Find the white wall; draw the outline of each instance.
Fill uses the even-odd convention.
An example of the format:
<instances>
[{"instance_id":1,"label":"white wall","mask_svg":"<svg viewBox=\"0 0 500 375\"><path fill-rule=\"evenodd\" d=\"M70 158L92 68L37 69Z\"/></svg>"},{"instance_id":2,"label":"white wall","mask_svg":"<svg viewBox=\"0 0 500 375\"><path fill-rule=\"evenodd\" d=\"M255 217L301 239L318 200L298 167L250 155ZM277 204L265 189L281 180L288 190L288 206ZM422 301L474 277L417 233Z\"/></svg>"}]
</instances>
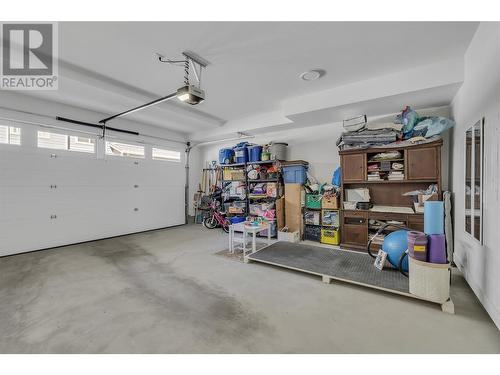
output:
<instances>
[{"instance_id":1,"label":"white wall","mask_svg":"<svg viewBox=\"0 0 500 375\"><path fill-rule=\"evenodd\" d=\"M288 152L288 160L304 160L309 162L309 171L320 183L331 182L333 172L340 164L340 160L337 147L336 142L344 130L341 123L332 123L329 124L277 132L272 132L258 135L254 138L244 140L253 143L265 144L271 141L281 141L289 143ZM199 147L200 152L198 157L201 164L205 164L207 161L218 160L218 152L220 148L234 146L238 141L211 144L206 146ZM442 166L443 176L443 187L445 191L448 187L449 143L449 132L443 134ZM449 116L449 106L420 109L417 110L420 116ZM394 118L395 114L387 115L369 118L369 121L378 122L392 122ZM192 184L198 184L197 179L191 181Z\"/></svg>"},{"instance_id":2,"label":"white wall","mask_svg":"<svg viewBox=\"0 0 500 375\"><path fill-rule=\"evenodd\" d=\"M253 138L241 140L252 143L265 144L271 141L288 143L288 160L304 160L310 163L310 173L321 182L330 182L333 172L339 165L339 156L335 142L343 130L341 124L336 123L305 129L297 129L290 131L285 131L269 133L260 135ZM240 141L235 140L228 142L218 143L200 147L200 153L202 164L214 160L218 160L218 153L220 148L233 146Z\"/></svg>"},{"instance_id":3,"label":"white wall","mask_svg":"<svg viewBox=\"0 0 500 375\"><path fill-rule=\"evenodd\" d=\"M184 224L185 147L182 143L170 142L145 136L134 136L111 131L109 140L144 145L146 157L142 159L104 155L104 142L95 134L100 130L56 121L48 116L59 115L93 123L105 115L12 93L0 92L1 105L12 109L0 108L0 124L21 128L21 146L0 144L0 256L159 228ZM37 148L37 130L95 138L97 153L85 153L41 148ZM179 136L155 127L123 120L114 122L113 126L161 137ZM181 162L160 161L151 159L152 147L181 151ZM66 129L47 128L36 124L63 127ZM22 113L11 109L30 111L32 114ZM96 132L92 136L86 132Z\"/></svg>"},{"instance_id":4,"label":"white wall","mask_svg":"<svg viewBox=\"0 0 500 375\"><path fill-rule=\"evenodd\" d=\"M498 214L500 210L499 176L500 172L499 147L500 137L500 23L482 22L479 27L465 55L465 78L462 86L452 103L452 110L457 126L453 133L452 184L455 195L455 261L470 285L496 324L500 329L500 232L498 228ZM484 153L485 157L483 189L484 187L483 224L484 242L482 246L464 231L464 188L465 130L485 116Z\"/></svg>"}]
</instances>

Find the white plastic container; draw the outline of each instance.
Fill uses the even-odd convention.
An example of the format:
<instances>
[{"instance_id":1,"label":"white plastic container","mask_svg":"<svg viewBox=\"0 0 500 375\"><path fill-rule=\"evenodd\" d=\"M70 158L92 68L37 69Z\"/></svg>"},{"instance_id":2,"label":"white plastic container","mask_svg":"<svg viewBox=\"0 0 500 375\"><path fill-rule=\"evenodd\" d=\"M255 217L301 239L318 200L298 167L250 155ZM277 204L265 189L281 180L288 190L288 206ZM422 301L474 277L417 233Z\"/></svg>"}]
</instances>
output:
<instances>
[{"instance_id":1,"label":"white plastic container","mask_svg":"<svg viewBox=\"0 0 500 375\"><path fill-rule=\"evenodd\" d=\"M343 205L344 210L355 210L357 202L353 202L345 201L344 200Z\"/></svg>"},{"instance_id":2,"label":"white plastic container","mask_svg":"<svg viewBox=\"0 0 500 375\"><path fill-rule=\"evenodd\" d=\"M409 257L409 292L414 295L429 301L443 304L445 302L450 299L450 276L451 272L450 268L450 264L439 264L424 262Z\"/></svg>"},{"instance_id":3,"label":"white plastic container","mask_svg":"<svg viewBox=\"0 0 500 375\"><path fill-rule=\"evenodd\" d=\"M278 231L278 241L288 242L297 243L300 241L300 236L299 231L290 232L286 232Z\"/></svg>"}]
</instances>

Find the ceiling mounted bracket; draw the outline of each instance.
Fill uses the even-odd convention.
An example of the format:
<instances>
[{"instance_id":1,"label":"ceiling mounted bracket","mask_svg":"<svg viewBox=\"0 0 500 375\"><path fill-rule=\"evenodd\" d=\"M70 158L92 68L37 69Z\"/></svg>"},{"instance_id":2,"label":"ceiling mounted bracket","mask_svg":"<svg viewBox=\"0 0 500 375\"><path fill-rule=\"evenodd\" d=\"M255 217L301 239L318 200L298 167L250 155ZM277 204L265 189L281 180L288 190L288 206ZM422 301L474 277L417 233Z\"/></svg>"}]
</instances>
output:
<instances>
[{"instance_id":1,"label":"ceiling mounted bracket","mask_svg":"<svg viewBox=\"0 0 500 375\"><path fill-rule=\"evenodd\" d=\"M184 56L187 63L187 77L189 73L189 67L191 67L194 73L197 82L197 86L200 87L201 85L201 78L202 70L208 66L210 62L197 54L193 52L188 50L183 52L182 55ZM187 80L186 85L189 85L189 80Z\"/></svg>"},{"instance_id":2,"label":"ceiling mounted bracket","mask_svg":"<svg viewBox=\"0 0 500 375\"><path fill-rule=\"evenodd\" d=\"M164 102L176 97L181 101L191 105L195 105L203 102L205 98L205 94L201 87L201 73L203 69L207 67L210 63L202 57L191 51L183 51L184 60L171 60L156 52L159 62L167 63L178 66L183 66L185 71L184 78L184 86L180 88L175 92L163 97L111 116L101 120L99 122L103 127L103 138L105 135L106 123L110 121L133 113L144 109ZM197 85L191 85L189 81L189 75L191 67L195 75L197 81Z\"/></svg>"}]
</instances>

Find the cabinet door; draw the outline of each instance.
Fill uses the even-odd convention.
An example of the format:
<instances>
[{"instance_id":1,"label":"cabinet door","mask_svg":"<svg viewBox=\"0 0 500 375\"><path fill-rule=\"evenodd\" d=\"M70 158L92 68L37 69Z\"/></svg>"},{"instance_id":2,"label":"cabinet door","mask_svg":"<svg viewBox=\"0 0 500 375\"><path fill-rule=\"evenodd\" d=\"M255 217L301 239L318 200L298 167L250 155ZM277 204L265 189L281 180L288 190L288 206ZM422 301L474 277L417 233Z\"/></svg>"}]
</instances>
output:
<instances>
[{"instance_id":1,"label":"cabinet door","mask_svg":"<svg viewBox=\"0 0 500 375\"><path fill-rule=\"evenodd\" d=\"M368 237L368 219L366 213L362 212L348 211L344 211L342 221L341 235L342 237L342 243L347 245L351 245L359 247L364 247L367 245Z\"/></svg>"},{"instance_id":2,"label":"cabinet door","mask_svg":"<svg viewBox=\"0 0 500 375\"><path fill-rule=\"evenodd\" d=\"M366 227L358 225L344 225L342 229L343 243L347 245L363 246L367 245L368 236L368 232Z\"/></svg>"},{"instance_id":3,"label":"cabinet door","mask_svg":"<svg viewBox=\"0 0 500 375\"><path fill-rule=\"evenodd\" d=\"M439 179L439 158L438 152L439 148L433 147L427 148L407 149L407 178L410 180L435 179Z\"/></svg>"},{"instance_id":4,"label":"cabinet door","mask_svg":"<svg viewBox=\"0 0 500 375\"><path fill-rule=\"evenodd\" d=\"M365 158L365 154L351 154L349 155L342 155L342 174L344 182L348 182L365 181L365 169L366 165Z\"/></svg>"}]
</instances>

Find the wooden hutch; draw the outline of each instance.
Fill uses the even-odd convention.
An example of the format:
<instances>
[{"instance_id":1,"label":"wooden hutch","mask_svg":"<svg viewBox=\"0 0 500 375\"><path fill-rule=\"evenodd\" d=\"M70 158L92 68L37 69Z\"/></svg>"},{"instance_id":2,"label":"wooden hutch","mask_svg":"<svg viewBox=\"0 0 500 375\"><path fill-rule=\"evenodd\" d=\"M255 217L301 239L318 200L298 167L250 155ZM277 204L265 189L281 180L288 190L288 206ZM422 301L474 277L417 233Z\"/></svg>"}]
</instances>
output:
<instances>
[{"instance_id":1,"label":"wooden hutch","mask_svg":"<svg viewBox=\"0 0 500 375\"><path fill-rule=\"evenodd\" d=\"M438 192L440 200L442 195L441 178L441 154L442 140L429 143L411 146L384 148L374 148L339 151L342 172L341 239L341 247L356 250L365 250L370 236L377 230L371 224L390 221L397 221L410 228L421 231L424 229L423 213L378 212L378 211L354 209L347 210L343 209L346 189L369 188L371 204L382 206L392 206L413 208L413 202L411 197L401 195L410 191L427 189L429 185L434 184L438 185ZM399 151L403 157L389 161L403 164L404 179L398 181L390 180L376 181L368 180L368 165L376 162L370 160L376 154L390 151ZM374 244L371 249L378 250L380 245Z\"/></svg>"}]
</instances>

